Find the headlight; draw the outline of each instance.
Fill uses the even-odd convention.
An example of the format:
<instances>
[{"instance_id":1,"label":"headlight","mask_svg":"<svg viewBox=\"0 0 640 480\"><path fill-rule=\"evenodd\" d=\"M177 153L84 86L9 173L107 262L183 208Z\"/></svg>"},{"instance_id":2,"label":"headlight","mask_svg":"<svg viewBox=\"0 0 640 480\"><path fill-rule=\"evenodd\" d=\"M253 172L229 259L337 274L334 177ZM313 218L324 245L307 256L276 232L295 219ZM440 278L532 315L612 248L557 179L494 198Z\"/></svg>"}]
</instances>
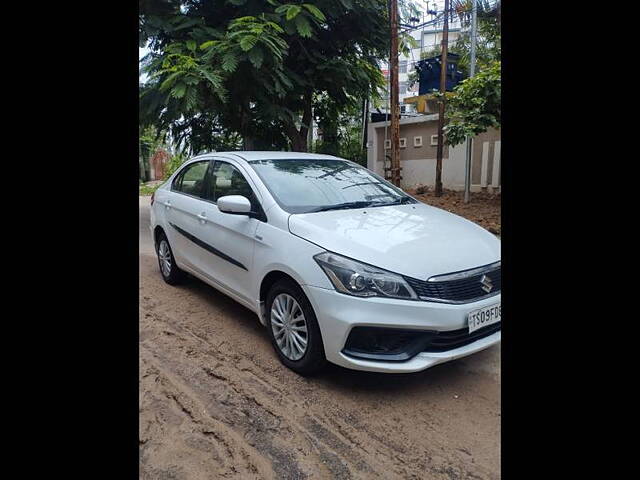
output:
<instances>
[{"instance_id":1,"label":"headlight","mask_svg":"<svg viewBox=\"0 0 640 480\"><path fill-rule=\"evenodd\" d=\"M414 299L418 298L413 290L401 276L330 252L324 252L313 257L327 275L334 286L340 292L351 295L363 297L377 296L407 299Z\"/></svg>"}]
</instances>

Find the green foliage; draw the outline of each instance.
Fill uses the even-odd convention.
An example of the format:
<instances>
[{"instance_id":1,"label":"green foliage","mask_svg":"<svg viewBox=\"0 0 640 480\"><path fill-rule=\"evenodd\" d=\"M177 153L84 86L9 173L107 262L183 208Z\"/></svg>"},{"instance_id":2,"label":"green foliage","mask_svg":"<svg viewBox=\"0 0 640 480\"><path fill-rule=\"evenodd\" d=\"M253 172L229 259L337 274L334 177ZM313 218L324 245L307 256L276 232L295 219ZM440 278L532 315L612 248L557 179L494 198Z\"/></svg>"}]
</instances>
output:
<instances>
[{"instance_id":1,"label":"green foliage","mask_svg":"<svg viewBox=\"0 0 640 480\"><path fill-rule=\"evenodd\" d=\"M314 147L313 152L338 156L352 160L366 166L366 152L362 144L362 102L354 101L341 111L336 104L324 94L316 98L314 102L314 112L316 116L318 126L322 133L322 139L317 141Z\"/></svg>"},{"instance_id":2,"label":"green foliage","mask_svg":"<svg viewBox=\"0 0 640 480\"><path fill-rule=\"evenodd\" d=\"M501 59L501 40L499 8L492 7L487 1L479 0L477 19L476 54L476 72L480 71L486 67ZM456 41L449 46L448 52L459 55L458 68L465 77L469 76L470 61L471 37L469 28L471 20L471 0L464 0L453 3L453 9L460 11L458 15L465 30L460 33ZM440 56L442 52L441 45L437 44L423 51L420 56L421 59ZM409 86L415 84L420 78L414 69L408 76Z\"/></svg>"},{"instance_id":3,"label":"green foliage","mask_svg":"<svg viewBox=\"0 0 640 480\"><path fill-rule=\"evenodd\" d=\"M362 143L362 127L359 117L356 121L352 121L346 124L343 129L340 138L340 146L338 156L344 158L354 161L366 167L367 163L367 152Z\"/></svg>"},{"instance_id":4,"label":"green foliage","mask_svg":"<svg viewBox=\"0 0 640 480\"><path fill-rule=\"evenodd\" d=\"M160 131L153 125L150 125L139 129L139 158L142 163L142 168L144 172L140 171L141 180L146 180L149 178L150 170L150 159L157 150L161 148L166 148L165 142L166 136L164 132Z\"/></svg>"},{"instance_id":5,"label":"green foliage","mask_svg":"<svg viewBox=\"0 0 640 480\"><path fill-rule=\"evenodd\" d=\"M163 143L157 130L154 126L150 125L145 128L141 128L139 132L139 156L147 160Z\"/></svg>"},{"instance_id":6,"label":"green foliage","mask_svg":"<svg viewBox=\"0 0 640 480\"><path fill-rule=\"evenodd\" d=\"M165 167L165 174L163 180L167 180L188 158L184 153L178 153L173 155L167 163Z\"/></svg>"},{"instance_id":7,"label":"green foliage","mask_svg":"<svg viewBox=\"0 0 640 480\"><path fill-rule=\"evenodd\" d=\"M141 1L139 27L141 43L147 44L151 52L142 62L142 68L149 76L149 81L141 87L140 114L143 125L154 125L169 132L192 152L212 141L205 138L222 132L228 136L235 133L267 148L283 148L304 149L313 100L317 95L328 95L342 112L355 99L376 95L384 80L377 66L377 60L388 56L388 13L386 0L318 0L303 2L268 0L229 0L222 2L195 0L185 3L172 0Z\"/></svg>"},{"instance_id":8,"label":"green foliage","mask_svg":"<svg viewBox=\"0 0 640 480\"><path fill-rule=\"evenodd\" d=\"M479 0L477 19L476 54L476 72L480 71L486 67L501 59L501 39L499 5L497 9L490 6L489 2ZM469 69L471 42L471 38L470 29L466 29L460 35L451 50L460 55L458 66L466 77L469 73ZM471 21L470 4L470 0L464 0L463 7L467 9L461 15L463 25L468 27Z\"/></svg>"},{"instance_id":9,"label":"green foliage","mask_svg":"<svg viewBox=\"0 0 640 480\"><path fill-rule=\"evenodd\" d=\"M476 73L474 77L463 80L453 91L445 94L446 106L445 114L447 123L444 128L447 144L455 146L464 142L467 136L472 137L493 127L499 129L501 122L501 76L500 72L501 46L500 21L500 2L495 6L484 0L478 1L476 56ZM458 67L466 77L469 73L470 45L470 30L464 30L455 43L450 46L449 52L460 55ZM469 27L471 20L471 0L453 1L453 9L457 11L464 27ZM421 53L421 58L428 58L441 54L441 46L438 45ZM414 70L409 76L410 85L418 81L418 74ZM442 95L436 91L435 97L442 99Z\"/></svg>"},{"instance_id":10,"label":"green foliage","mask_svg":"<svg viewBox=\"0 0 640 480\"><path fill-rule=\"evenodd\" d=\"M500 62L496 61L476 75L461 82L453 91L446 94L446 115L447 123L444 129L447 144L455 146L464 142L467 136L473 137L493 127L498 129L501 124L501 81ZM442 97L438 92L437 97Z\"/></svg>"},{"instance_id":11,"label":"green foliage","mask_svg":"<svg viewBox=\"0 0 640 480\"><path fill-rule=\"evenodd\" d=\"M153 194L159 187L161 184L154 185L150 185L142 184L139 188L139 195L144 196L149 196Z\"/></svg>"},{"instance_id":12,"label":"green foliage","mask_svg":"<svg viewBox=\"0 0 640 480\"><path fill-rule=\"evenodd\" d=\"M409 32L401 32L399 36L398 47L399 53L402 55L408 56L411 54L411 50L417 48L419 45L418 41L412 36L411 36Z\"/></svg>"}]
</instances>

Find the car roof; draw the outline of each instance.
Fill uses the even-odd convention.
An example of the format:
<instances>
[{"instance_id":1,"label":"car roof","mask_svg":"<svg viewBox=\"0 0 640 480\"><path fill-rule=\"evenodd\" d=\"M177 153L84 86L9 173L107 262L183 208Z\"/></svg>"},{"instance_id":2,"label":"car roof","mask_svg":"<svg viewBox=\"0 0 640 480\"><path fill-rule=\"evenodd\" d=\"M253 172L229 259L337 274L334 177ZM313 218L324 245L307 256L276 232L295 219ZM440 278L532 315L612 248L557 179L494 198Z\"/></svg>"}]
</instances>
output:
<instances>
[{"instance_id":1,"label":"car roof","mask_svg":"<svg viewBox=\"0 0 640 480\"><path fill-rule=\"evenodd\" d=\"M269 151L229 151L227 152L211 152L204 154L198 155L198 157L209 156L232 156L239 157L245 161L260 160L274 160L289 159L310 160L325 159L346 160L335 156L322 154L295 152Z\"/></svg>"}]
</instances>

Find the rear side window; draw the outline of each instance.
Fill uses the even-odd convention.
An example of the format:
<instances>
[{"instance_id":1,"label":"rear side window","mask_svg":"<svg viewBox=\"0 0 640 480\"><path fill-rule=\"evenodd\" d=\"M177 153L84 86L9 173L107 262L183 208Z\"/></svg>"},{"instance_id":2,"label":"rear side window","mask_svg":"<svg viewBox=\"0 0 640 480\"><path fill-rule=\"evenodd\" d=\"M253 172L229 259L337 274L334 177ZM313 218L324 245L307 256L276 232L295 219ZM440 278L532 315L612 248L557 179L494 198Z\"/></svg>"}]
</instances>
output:
<instances>
[{"instance_id":1,"label":"rear side window","mask_svg":"<svg viewBox=\"0 0 640 480\"><path fill-rule=\"evenodd\" d=\"M212 186L211 187L212 196L211 200L217 203L218 198L229 195L241 195L250 200L251 204L255 207L257 202L249 183L238 169L232 165L226 162L216 161L212 174L211 179Z\"/></svg>"},{"instance_id":2,"label":"rear side window","mask_svg":"<svg viewBox=\"0 0 640 480\"><path fill-rule=\"evenodd\" d=\"M174 180L172 186L172 190L201 198L205 198L205 179L209 161L202 161L193 163L183 169L180 173Z\"/></svg>"}]
</instances>

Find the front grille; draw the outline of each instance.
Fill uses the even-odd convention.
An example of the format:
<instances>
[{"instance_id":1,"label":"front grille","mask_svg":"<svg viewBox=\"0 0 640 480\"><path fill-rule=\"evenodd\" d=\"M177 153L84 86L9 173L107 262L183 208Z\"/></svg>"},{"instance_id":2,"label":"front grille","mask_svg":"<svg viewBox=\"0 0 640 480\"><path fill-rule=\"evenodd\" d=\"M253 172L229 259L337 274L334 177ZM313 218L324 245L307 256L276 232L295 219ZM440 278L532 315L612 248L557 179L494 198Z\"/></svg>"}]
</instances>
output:
<instances>
[{"instance_id":1,"label":"front grille","mask_svg":"<svg viewBox=\"0 0 640 480\"><path fill-rule=\"evenodd\" d=\"M442 352L462 347L482 338L486 337L501 330L501 322L481 328L469 334L468 328L449 331L441 331L431 339L429 344L421 351L426 352Z\"/></svg>"},{"instance_id":2,"label":"front grille","mask_svg":"<svg viewBox=\"0 0 640 480\"><path fill-rule=\"evenodd\" d=\"M438 277L433 277L432 281L426 281L408 277L404 277L419 297L426 300L430 300L457 303L463 303L495 295L501 291L501 268L499 263L497 266L489 266L485 269L475 269L468 271L470 275L466 276L465 272L459 272L455 274L439 276L444 280L438 280ZM491 280L492 288L490 292L484 291L481 281L484 274ZM445 279L450 276L453 279Z\"/></svg>"}]
</instances>

